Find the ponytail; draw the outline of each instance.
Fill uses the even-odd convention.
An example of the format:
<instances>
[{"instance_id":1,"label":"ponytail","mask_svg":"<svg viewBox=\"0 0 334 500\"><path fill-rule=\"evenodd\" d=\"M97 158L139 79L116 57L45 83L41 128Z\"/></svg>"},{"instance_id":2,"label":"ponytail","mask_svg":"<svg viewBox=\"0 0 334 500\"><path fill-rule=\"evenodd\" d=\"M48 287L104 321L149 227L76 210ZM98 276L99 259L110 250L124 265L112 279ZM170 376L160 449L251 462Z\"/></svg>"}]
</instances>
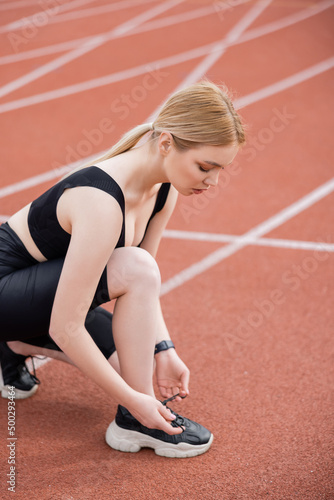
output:
<instances>
[{"instance_id":1,"label":"ponytail","mask_svg":"<svg viewBox=\"0 0 334 500\"><path fill-rule=\"evenodd\" d=\"M106 153L101 157L94 161L97 163L106 160L123 153L134 147L144 135L148 132L152 130L152 123L146 123L135 127L123 135L123 137Z\"/></svg>"},{"instance_id":2,"label":"ponytail","mask_svg":"<svg viewBox=\"0 0 334 500\"><path fill-rule=\"evenodd\" d=\"M61 178L63 179L67 177L73 173L84 168L101 162L123 153L129 150L134 147L145 134L153 130L151 123L146 123L135 127L123 135L119 141L108 151L104 155L93 160L88 164L82 165L72 170L63 177Z\"/></svg>"}]
</instances>

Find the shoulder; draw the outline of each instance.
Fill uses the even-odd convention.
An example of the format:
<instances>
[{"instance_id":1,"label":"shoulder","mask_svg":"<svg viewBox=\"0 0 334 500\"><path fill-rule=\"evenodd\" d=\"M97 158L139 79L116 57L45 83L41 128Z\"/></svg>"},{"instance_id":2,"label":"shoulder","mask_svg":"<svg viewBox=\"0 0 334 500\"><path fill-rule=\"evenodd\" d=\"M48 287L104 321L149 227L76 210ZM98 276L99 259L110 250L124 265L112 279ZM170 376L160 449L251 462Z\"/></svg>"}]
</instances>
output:
<instances>
[{"instance_id":1,"label":"shoulder","mask_svg":"<svg viewBox=\"0 0 334 500\"><path fill-rule=\"evenodd\" d=\"M88 226L90 234L96 230L101 230L105 225L116 228L121 226L123 219L123 210L117 199L106 192L89 186L82 186L74 189L69 189L64 192L59 209L63 214L65 211L68 220L73 230L76 225Z\"/></svg>"}]
</instances>

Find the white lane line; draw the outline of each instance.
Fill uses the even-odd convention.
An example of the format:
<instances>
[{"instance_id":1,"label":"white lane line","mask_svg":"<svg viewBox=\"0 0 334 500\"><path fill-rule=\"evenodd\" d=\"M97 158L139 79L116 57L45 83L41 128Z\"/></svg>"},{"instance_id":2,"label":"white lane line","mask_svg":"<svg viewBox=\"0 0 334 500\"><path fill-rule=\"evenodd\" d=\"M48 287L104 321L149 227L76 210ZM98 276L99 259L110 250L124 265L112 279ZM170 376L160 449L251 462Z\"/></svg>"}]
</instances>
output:
<instances>
[{"instance_id":1,"label":"white lane line","mask_svg":"<svg viewBox=\"0 0 334 500\"><path fill-rule=\"evenodd\" d=\"M53 179L60 177L82 162L79 161L55 170L50 171L30 178L0 189L0 198L4 197ZM269 3L272 0L267 0L262 5L262 1L258 2L235 26L228 34L227 37L230 40L237 40L237 37L242 35L242 30L247 28L252 21L258 16ZM185 86L185 84L189 84L197 80L211 65L215 63L217 59L214 53L213 56L208 57L204 60L204 64L200 63L191 74L191 82L188 77L182 82L181 86ZM89 158L84 159L87 163L99 156L94 155ZM218 51L217 52L220 58L222 53ZM158 107L154 113L154 114L158 111ZM150 116L147 121L151 120Z\"/></svg>"},{"instance_id":2,"label":"white lane line","mask_svg":"<svg viewBox=\"0 0 334 500\"><path fill-rule=\"evenodd\" d=\"M241 236L235 241L221 248L210 254L203 259L183 270L162 284L161 289L161 297L214 266L248 245L248 239L256 239L281 225L293 217L334 191L334 178L324 184L270 218L251 229Z\"/></svg>"},{"instance_id":3,"label":"white lane line","mask_svg":"<svg viewBox=\"0 0 334 500\"><path fill-rule=\"evenodd\" d=\"M28 51L24 51L17 54L12 54L0 57L0 65L11 63L52 54L75 48L91 39L93 37L91 36L81 38L48 46L41 47L37 49L33 49ZM143 30L140 25L132 31L131 35L147 31L158 29L162 27L178 24L200 17L202 18L205 16L212 15L215 11L213 6L212 6L202 8L193 10L177 15L167 16L163 18L148 22L143 24ZM110 31L99 34L108 41L111 35ZM133 4L133 0L128 1L123 3ZM128 36L125 33L122 37Z\"/></svg>"},{"instance_id":4,"label":"white lane line","mask_svg":"<svg viewBox=\"0 0 334 500\"><path fill-rule=\"evenodd\" d=\"M63 14L59 14L55 17L50 17L47 24L63 23L69 21L77 20L86 18L90 18L115 11L138 6L138 5L155 2L155 0L122 0L115 3L100 6L96 7L87 8L80 10ZM14 29L18 29L26 27L21 20L15 21L16 25L10 29L10 25L5 25L2 27L0 27L0 32L12 31ZM89 3L97 0L83 0ZM32 18L35 16L29 16Z\"/></svg>"},{"instance_id":5,"label":"white lane line","mask_svg":"<svg viewBox=\"0 0 334 500\"><path fill-rule=\"evenodd\" d=\"M291 76L279 81L260 90L243 97L236 99L235 102L236 107L241 108L258 101L264 99L289 88L305 81L334 67L334 55L333 57L314 65Z\"/></svg>"},{"instance_id":6,"label":"white lane line","mask_svg":"<svg viewBox=\"0 0 334 500\"><path fill-rule=\"evenodd\" d=\"M245 240L243 236L215 233L211 233L166 229L163 233L163 238L170 239L205 242L209 243L213 242L220 243L226 243L237 242L241 237L249 245L298 250L304 250L330 252L334 252L334 244L319 240L318 242L310 241L267 238L250 238ZM0 224L6 222L10 217L10 215L0 215Z\"/></svg>"},{"instance_id":7,"label":"white lane line","mask_svg":"<svg viewBox=\"0 0 334 500\"><path fill-rule=\"evenodd\" d=\"M31 6L38 6L39 4L38 0L28 0L30 1L24 0L18 0L16 1L12 1L8 3L4 3L6 2L0 4L0 10L12 10L18 8L23 8Z\"/></svg>"},{"instance_id":8,"label":"white lane line","mask_svg":"<svg viewBox=\"0 0 334 500\"><path fill-rule=\"evenodd\" d=\"M216 6L214 1L209 7L205 7L180 14L167 16L162 19L157 19L149 22L135 29L133 33L136 34L159 29L167 27L173 25L192 20L199 17L203 17L211 14L218 15ZM239 0L232 3L230 5L226 4L226 12L230 9L232 9L240 5L244 5L252 0Z\"/></svg>"},{"instance_id":9,"label":"white lane line","mask_svg":"<svg viewBox=\"0 0 334 500\"><path fill-rule=\"evenodd\" d=\"M181 87L194 82L205 73L205 71L209 69L223 53L226 49L228 40L233 41L237 40L242 33L263 11L272 0L267 0L264 2L260 0L255 6L251 8L241 20L234 26L220 45L222 50L217 50L215 45L212 47L215 49L212 54L209 54L182 83ZM0 198L4 197L27 188L35 186L41 183L51 180L67 173L70 169L75 167L80 161L60 169L44 173L13 185L0 189ZM97 158L97 155L93 155L91 159ZM90 162L89 157L84 160ZM147 67L145 64L145 69L147 72ZM148 121L152 118L150 117Z\"/></svg>"},{"instance_id":10,"label":"white lane line","mask_svg":"<svg viewBox=\"0 0 334 500\"><path fill-rule=\"evenodd\" d=\"M206 55L208 51L207 47L195 49L173 56L115 73L114 74L55 90L5 103L0 105L0 114L28 106L71 95L98 87L121 81L145 74L152 71L179 64ZM234 101L235 106L240 108L263 99L311 78L333 67L334 56L330 58L271 85L238 99ZM210 44L210 51L217 50L219 57L221 48L217 44ZM214 53L210 56L214 59Z\"/></svg>"},{"instance_id":11,"label":"white lane line","mask_svg":"<svg viewBox=\"0 0 334 500\"><path fill-rule=\"evenodd\" d=\"M56 18L51 21L54 23L68 21L85 17L89 17L99 15L110 11L112 6L103 6L99 7L90 9L86 9L80 12L80 16L76 16L75 13L71 14L65 14ZM251 1L249 0L240 0L238 1L234 1L234 4L227 8L233 8L240 4ZM212 13L212 11L216 12L215 6L213 2L213 5L208 7L203 7L201 10L204 12L209 9ZM164 26L164 20L160 19L157 23L161 22L161 26ZM92 12L88 13L88 11L89 10ZM184 14L190 14L189 12ZM148 1L153 1L151 0L145 0ZM124 1L120 3L125 3Z\"/></svg>"},{"instance_id":12,"label":"white lane line","mask_svg":"<svg viewBox=\"0 0 334 500\"><path fill-rule=\"evenodd\" d=\"M334 0L323 0L295 13L280 19L252 29L245 33L238 43L243 43L276 31L307 19L314 16L331 7L334 5Z\"/></svg>"},{"instance_id":13,"label":"white lane line","mask_svg":"<svg viewBox=\"0 0 334 500\"><path fill-rule=\"evenodd\" d=\"M78 162L74 162L63 167L40 174L2 188L0 188L0 199L29 188L60 177L83 162L88 163L103 155L105 151L101 151ZM238 103L242 103L243 107L258 102L266 96L268 86L263 89L263 95L261 90L243 97L235 101L235 107L238 108ZM290 86L295 85L304 81L306 81L295 77L300 74L298 73L289 78ZM305 78L305 71L307 72L307 76L306 80L320 73L316 72L314 75L311 70L313 67L303 71L304 76ZM282 82L281 85L274 84L276 88L276 94L289 87L282 85ZM150 116L153 117L156 111ZM327 68L327 63L323 67ZM319 65L315 65L317 70ZM1 111L1 104L0 106L0 113Z\"/></svg>"},{"instance_id":14,"label":"white lane line","mask_svg":"<svg viewBox=\"0 0 334 500\"><path fill-rule=\"evenodd\" d=\"M22 191L61 177L84 162L88 163L99 157L100 155L95 154L82 160L72 163L56 169L45 172L2 188L0 188L0 199L5 197Z\"/></svg>"},{"instance_id":15,"label":"white lane line","mask_svg":"<svg viewBox=\"0 0 334 500\"><path fill-rule=\"evenodd\" d=\"M245 237L256 238L265 234L274 229L311 206L315 203L331 193L334 189L334 177L311 192L299 200L268 219L251 230L245 233Z\"/></svg>"},{"instance_id":16,"label":"white lane line","mask_svg":"<svg viewBox=\"0 0 334 500\"><path fill-rule=\"evenodd\" d=\"M334 252L334 244L300 241L260 238L258 239L247 240L249 245L271 246L279 248L284 248L330 252ZM243 238L244 242L242 247L236 247L234 253L246 245L247 238L225 235L213 235L209 233L189 233L187 238L187 232L172 230L165 230L163 236L169 238L176 238L197 240L206 241L216 241L214 237L226 237L226 241L233 241L239 238ZM179 279L173 280L173 278L162 284L161 296L181 285L188 280L184 280L184 276L180 278L180 276L183 272L176 275ZM51 358L34 358L35 370L52 360ZM29 360L27 365L29 370L32 371L33 367L31 361ZM222 258L220 261L233 253L230 250L229 254ZM188 279L192 279L194 276L188 274ZM204 239L197 237L201 235Z\"/></svg>"},{"instance_id":17,"label":"white lane line","mask_svg":"<svg viewBox=\"0 0 334 500\"><path fill-rule=\"evenodd\" d=\"M5 25L0 26L0 33L4 33L26 28L32 25L34 26L36 21L35 20L37 15L45 12L49 10L48 24L52 22L52 20L56 18L50 16L58 16L59 13L69 10L74 9L82 5L94 2L95 0L74 0L65 4L60 5L60 4L51 7L45 4L45 9L43 9L43 2L37 6L40 10L31 15L11 22Z\"/></svg>"},{"instance_id":18,"label":"white lane line","mask_svg":"<svg viewBox=\"0 0 334 500\"><path fill-rule=\"evenodd\" d=\"M174 91L175 92L199 80L220 58L224 54L228 47L234 43L236 43L243 33L252 23L267 7L273 0L260 0L253 5L246 13L233 27L226 35L223 40L215 44L214 45L209 53L189 74ZM149 117L147 121L150 122L154 120L159 108Z\"/></svg>"},{"instance_id":19,"label":"white lane line","mask_svg":"<svg viewBox=\"0 0 334 500\"><path fill-rule=\"evenodd\" d=\"M164 295L173 289L180 285L184 283L186 278L189 277L188 279L192 279L191 271L194 271L194 265L180 273L173 278L162 285L161 295ZM241 247L238 241L237 243L231 244L221 250L225 250L224 255L219 261L220 261L238 251ZM316 200L317 202L315 193L320 190L321 194L321 197L325 196L326 188L323 187L327 185L325 185L306 196L314 195L310 197L313 201L314 204ZM246 241L247 235L251 235L251 238L254 238L255 234L260 232L259 231L261 224L244 235L244 241ZM287 220L288 212L289 207L282 211L281 221L279 225L284 222L284 219ZM301 211L308 207L304 197L299 201ZM268 219L267 224L262 225L264 228L268 227L268 222L271 220L273 221L273 225L272 230L275 226L275 217ZM295 215L294 212L298 203L298 202L289 206L292 208L291 213L292 213L291 217ZM41 360L38 366L46 363L51 359L47 358L45 360ZM201 262L203 263L207 259L203 259L199 264L198 268L201 268ZM215 260L212 253L211 255L211 260ZM245 246L246 242L241 244ZM277 213L276 220L279 215ZM261 236L258 233L257 237ZM333 186L332 191L334 188L334 181ZM230 250L227 248L230 247ZM206 270L207 268L202 269Z\"/></svg>"},{"instance_id":20,"label":"white lane line","mask_svg":"<svg viewBox=\"0 0 334 500\"><path fill-rule=\"evenodd\" d=\"M0 98L12 92L59 68L85 54L102 45L107 41L99 35L94 37L93 37L81 46L45 64L15 80L12 81L0 88ZM154 7L136 16L132 19L123 23L112 30L111 34L112 38L116 38L130 31L135 27L151 18L156 16L177 5L185 1L186 0L168 0L160 5Z\"/></svg>"},{"instance_id":21,"label":"white lane line","mask_svg":"<svg viewBox=\"0 0 334 500\"><path fill-rule=\"evenodd\" d=\"M319 240L318 242L298 240L293 240L269 238L250 238L246 239L242 236L216 233L210 233L190 231L186 231L166 229L163 233L163 237L169 239L177 239L193 241L227 243L236 242L240 239L247 242L248 245L252 245L269 247L290 249L311 250L319 251L334 252L334 244Z\"/></svg>"},{"instance_id":22,"label":"white lane line","mask_svg":"<svg viewBox=\"0 0 334 500\"><path fill-rule=\"evenodd\" d=\"M95 39L88 42L81 47L75 49L70 52L59 57L45 64L17 79L12 81L5 85L0 88L0 98L5 96L26 85L51 72L75 59L99 46L99 40Z\"/></svg>"},{"instance_id":23,"label":"white lane line","mask_svg":"<svg viewBox=\"0 0 334 500\"><path fill-rule=\"evenodd\" d=\"M221 51L220 42L215 42L210 44L175 55L115 73L76 84L68 86L8 102L0 105L0 113L3 113L55 99L64 97L110 84L144 74L153 68L162 68L175 65L190 60L207 55L208 53L213 55L213 50ZM301 76L301 81L308 78L303 71L296 74ZM289 79L285 79L286 88L294 84ZM272 86L268 86L268 96L274 90ZM312 71L312 67L316 69L317 64L305 71ZM326 64L325 60L319 65ZM327 62L331 63L332 57ZM296 75L292 75L292 78ZM246 105L242 103L242 106Z\"/></svg>"},{"instance_id":24,"label":"white lane line","mask_svg":"<svg viewBox=\"0 0 334 500\"><path fill-rule=\"evenodd\" d=\"M213 49L216 44L208 44L210 45L194 49L158 60L150 62L105 76L96 78L50 91L19 99L5 103L0 105L0 113L6 112L60 98L65 97L85 91L95 89L99 87L104 86L148 73L150 71L176 65L194 59L205 56Z\"/></svg>"},{"instance_id":25,"label":"white lane line","mask_svg":"<svg viewBox=\"0 0 334 500\"><path fill-rule=\"evenodd\" d=\"M318 242L293 240L266 238L258 238L260 239L250 240L250 244L253 245L270 247L279 248L306 250L319 251L330 252L334 252L334 244L325 242L323 242L320 238Z\"/></svg>"},{"instance_id":26,"label":"white lane line","mask_svg":"<svg viewBox=\"0 0 334 500\"><path fill-rule=\"evenodd\" d=\"M311 8L307 8L299 12L271 23L266 24L248 31L241 36L238 40L232 44L235 45L246 42L284 28L313 16L327 9L334 4L334 0L324 0L315 5ZM91 37L82 38L18 53L0 57L0 65L52 54L75 48L87 42ZM167 16L161 19L150 21L134 29L131 34L136 34L153 30L185 22L198 17L203 17L212 14L215 9L211 6L206 8L197 9L177 15ZM106 37L110 36L110 32L105 32L100 35ZM237 3L246 3L244 1Z\"/></svg>"},{"instance_id":27,"label":"white lane line","mask_svg":"<svg viewBox=\"0 0 334 500\"><path fill-rule=\"evenodd\" d=\"M263 11L270 3L273 0L259 0L237 23L230 31L220 45L222 50L219 51L215 50L215 53L211 54L204 59L182 83L181 87L194 82L205 73L204 72L210 68L223 53L227 45L227 41L233 42L237 40L243 32ZM13 185L0 189L0 198L4 197L27 188L35 186L41 183L62 176L82 161L69 165L59 169L44 173ZM95 155L91 157L91 161L98 156ZM84 160L89 163L90 159L87 158ZM157 112L159 108L153 113Z\"/></svg>"},{"instance_id":28,"label":"white lane line","mask_svg":"<svg viewBox=\"0 0 334 500\"><path fill-rule=\"evenodd\" d=\"M0 65L4 65L26 60L40 57L57 53L76 48L82 44L85 43L93 37L88 36L82 38L73 40L68 42L64 42L48 46L44 46L40 48L19 52L19 53L0 56ZM106 34L102 34L103 37Z\"/></svg>"},{"instance_id":29,"label":"white lane line","mask_svg":"<svg viewBox=\"0 0 334 500\"><path fill-rule=\"evenodd\" d=\"M30 1L24 0L19 0L15 1L12 1L8 3L4 3L6 2L0 4L0 10L12 10L18 8L23 8L33 6L40 6L40 0L28 0Z\"/></svg>"}]
</instances>

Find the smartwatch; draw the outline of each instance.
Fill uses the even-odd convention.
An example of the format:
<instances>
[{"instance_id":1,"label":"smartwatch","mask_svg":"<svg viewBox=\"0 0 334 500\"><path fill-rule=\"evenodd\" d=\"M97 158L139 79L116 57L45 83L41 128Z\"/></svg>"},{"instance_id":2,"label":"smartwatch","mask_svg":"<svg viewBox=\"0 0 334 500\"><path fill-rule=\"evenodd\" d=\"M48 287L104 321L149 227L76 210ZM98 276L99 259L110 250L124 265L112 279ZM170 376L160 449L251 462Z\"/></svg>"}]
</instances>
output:
<instances>
[{"instance_id":1,"label":"smartwatch","mask_svg":"<svg viewBox=\"0 0 334 500\"><path fill-rule=\"evenodd\" d=\"M170 340L164 340L155 345L155 350L154 354L156 354L162 351L167 350L171 348L174 348L175 350L175 347L172 341Z\"/></svg>"}]
</instances>

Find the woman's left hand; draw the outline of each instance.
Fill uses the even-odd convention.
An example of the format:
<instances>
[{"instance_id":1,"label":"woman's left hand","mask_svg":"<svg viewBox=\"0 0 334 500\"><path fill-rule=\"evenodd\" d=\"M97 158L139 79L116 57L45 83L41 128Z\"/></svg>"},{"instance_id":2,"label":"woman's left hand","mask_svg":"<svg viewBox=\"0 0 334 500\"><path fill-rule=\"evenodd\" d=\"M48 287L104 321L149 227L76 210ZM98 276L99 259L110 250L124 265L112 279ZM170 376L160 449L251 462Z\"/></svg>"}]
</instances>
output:
<instances>
[{"instance_id":1,"label":"woman's left hand","mask_svg":"<svg viewBox=\"0 0 334 500\"><path fill-rule=\"evenodd\" d=\"M155 354L156 368L156 375L158 387L163 398L168 398L178 394L182 397L176 397L174 401L179 401L187 395L189 394L189 381L190 373L188 368L179 357L174 349L169 349Z\"/></svg>"}]
</instances>

